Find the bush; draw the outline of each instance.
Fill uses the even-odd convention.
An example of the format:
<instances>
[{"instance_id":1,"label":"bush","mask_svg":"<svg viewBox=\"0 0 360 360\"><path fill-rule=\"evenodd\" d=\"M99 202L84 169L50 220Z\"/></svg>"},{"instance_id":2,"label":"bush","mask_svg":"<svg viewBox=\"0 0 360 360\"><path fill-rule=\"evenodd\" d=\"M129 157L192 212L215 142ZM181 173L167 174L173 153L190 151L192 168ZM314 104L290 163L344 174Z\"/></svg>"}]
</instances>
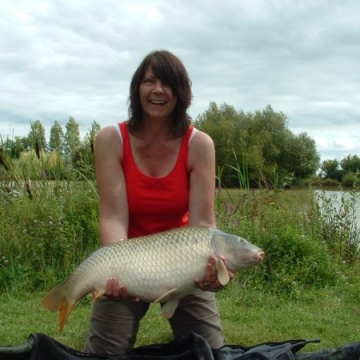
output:
<instances>
[{"instance_id":1,"label":"bush","mask_svg":"<svg viewBox=\"0 0 360 360\"><path fill-rule=\"evenodd\" d=\"M98 196L93 187L87 182L70 183L66 182L37 182L33 184L31 201L26 192L22 192L18 197L10 197L0 206L0 231L2 235L0 242L0 279L2 284L7 287L16 286L24 287L30 290L40 289L47 283L54 283L64 279L67 274L82 260L85 254L90 252L99 245L98 234Z\"/></svg>"},{"instance_id":2,"label":"bush","mask_svg":"<svg viewBox=\"0 0 360 360\"><path fill-rule=\"evenodd\" d=\"M342 185L346 187L353 187L357 184L359 180L357 178L356 174L352 172L345 173L342 179Z\"/></svg>"},{"instance_id":3,"label":"bush","mask_svg":"<svg viewBox=\"0 0 360 360\"><path fill-rule=\"evenodd\" d=\"M326 187L336 187L340 185L339 181L335 179L333 179L327 178L322 181L322 185Z\"/></svg>"},{"instance_id":4,"label":"bush","mask_svg":"<svg viewBox=\"0 0 360 360\"><path fill-rule=\"evenodd\" d=\"M351 264L358 260L358 253L353 251L343 252L339 255L338 249L330 246L324 239L322 230L327 222L323 212L333 214L333 209L326 209L318 207L313 191L302 191L300 197L294 196L297 192L287 191L273 191L243 192L236 199L232 195L229 202L217 200L218 215L218 226L229 232L237 233L263 249L266 255L263 264L247 271L241 277L244 284L249 283L262 289L267 288L278 293L293 294L301 289L312 288L322 288L333 285L342 280L341 275L346 264L350 264L349 255L352 254ZM332 231L332 242L341 242L343 233ZM345 208L345 212L350 212L350 208Z\"/></svg>"}]
</instances>

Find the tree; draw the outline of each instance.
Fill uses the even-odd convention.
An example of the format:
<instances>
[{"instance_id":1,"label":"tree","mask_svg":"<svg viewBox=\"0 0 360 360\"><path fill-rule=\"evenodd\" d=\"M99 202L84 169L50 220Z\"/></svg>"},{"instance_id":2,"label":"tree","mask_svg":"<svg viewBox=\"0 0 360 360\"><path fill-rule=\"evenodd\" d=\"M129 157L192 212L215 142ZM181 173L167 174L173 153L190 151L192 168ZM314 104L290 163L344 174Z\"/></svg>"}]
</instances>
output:
<instances>
[{"instance_id":1,"label":"tree","mask_svg":"<svg viewBox=\"0 0 360 360\"><path fill-rule=\"evenodd\" d=\"M94 153L94 144L96 135L97 135L101 128L99 124L94 120L92 123L90 131L86 134L85 139L88 139L91 153Z\"/></svg>"},{"instance_id":2,"label":"tree","mask_svg":"<svg viewBox=\"0 0 360 360\"><path fill-rule=\"evenodd\" d=\"M322 163L320 168L321 172L321 176L325 179L332 179L336 180L341 181L342 176L342 172L339 167L339 162L336 158L331 160L324 160Z\"/></svg>"},{"instance_id":3,"label":"tree","mask_svg":"<svg viewBox=\"0 0 360 360\"><path fill-rule=\"evenodd\" d=\"M39 158L40 156L40 150L46 151L46 142L45 129L42 124L40 120L36 120L35 122L31 122L30 127L30 132L28 136L28 138L33 149L35 149L37 157Z\"/></svg>"},{"instance_id":4,"label":"tree","mask_svg":"<svg viewBox=\"0 0 360 360\"><path fill-rule=\"evenodd\" d=\"M242 123L240 119L245 114L236 112L234 107L225 103L219 106L215 102L211 102L208 109L198 116L194 124L197 128L205 132L210 135L214 142L216 151L216 161L218 168L222 175L221 181L225 183L228 186L235 186L236 177L233 170L231 170L230 166L237 167L235 155L233 154L241 154L243 146L245 135L239 127ZM243 136L238 136L241 132Z\"/></svg>"},{"instance_id":5,"label":"tree","mask_svg":"<svg viewBox=\"0 0 360 360\"><path fill-rule=\"evenodd\" d=\"M76 156L77 150L79 149L80 145L80 138L79 125L72 116L71 118L70 116L69 120L66 125L66 130L64 138L65 142L64 151L64 155L67 162L73 162L73 157Z\"/></svg>"},{"instance_id":6,"label":"tree","mask_svg":"<svg viewBox=\"0 0 360 360\"><path fill-rule=\"evenodd\" d=\"M303 179L315 174L316 170L319 168L320 162L320 157L316 149L316 142L305 132L295 135L289 131L287 135L288 138L283 140L282 145L280 161L283 169L288 173L293 173L294 177L299 179Z\"/></svg>"},{"instance_id":7,"label":"tree","mask_svg":"<svg viewBox=\"0 0 360 360\"><path fill-rule=\"evenodd\" d=\"M253 156L249 158L250 174L252 178L256 180L257 183L266 186L277 186L279 182L279 176L283 177L283 172L279 161L281 153L281 144L287 134L286 123L286 118L284 114L275 112L269 105L262 111L257 111L253 114L249 114L251 120L249 129L250 149L252 149ZM257 152L258 154L256 158L257 162L253 163L253 157Z\"/></svg>"},{"instance_id":8,"label":"tree","mask_svg":"<svg viewBox=\"0 0 360 360\"><path fill-rule=\"evenodd\" d=\"M84 138L78 149L75 157L73 157L74 162L74 166L81 172L83 176L85 176L89 179L95 178L95 173L94 168L95 170L94 149L94 141L97 134L100 130L100 125L95 121L93 121L91 128Z\"/></svg>"},{"instance_id":9,"label":"tree","mask_svg":"<svg viewBox=\"0 0 360 360\"><path fill-rule=\"evenodd\" d=\"M341 160L340 163L341 167L343 170L344 174L349 173L349 172L356 173L360 172L360 157L359 157L356 155L348 155L348 156Z\"/></svg>"},{"instance_id":10,"label":"tree","mask_svg":"<svg viewBox=\"0 0 360 360\"><path fill-rule=\"evenodd\" d=\"M21 152L22 152L26 149L28 141L26 136L25 138L24 138L16 136L14 140L8 138L4 141L1 142L1 147L6 154L12 159L19 159L20 157Z\"/></svg>"},{"instance_id":11,"label":"tree","mask_svg":"<svg viewBox=\"0 0 360 360\"><path fill-rule=\"evenodd\" d=\"M244 113L225 103L218 107L215 102L211 102L209 108L196 119L195 126L211 136L215 144L217 166L222 169L223 181L226 185L235 186L234 179L236 175L233 168L240 169L247 168L249 177L253 184L264 186L280 186L290 178L302 179L315 173L319 165L319 156L316 150L315 141L309 137L306 133L302 133L297 136L287 128L287 119L284 113L274 111L271 106L267 106L264 110L253 113Z\"/></svg>"},{"instance_id":12,"label":"tree","mask_svg":"<svg viewBox=\"0 0 360 360\"><path fill-rule=\"evenodd\" d=\"M57 121L56 120L50 130L50 134L49 147L50 152L56 151L59 155L64 153L64 135L63 130L59 122Z\"/></svg>"}]
</instances>

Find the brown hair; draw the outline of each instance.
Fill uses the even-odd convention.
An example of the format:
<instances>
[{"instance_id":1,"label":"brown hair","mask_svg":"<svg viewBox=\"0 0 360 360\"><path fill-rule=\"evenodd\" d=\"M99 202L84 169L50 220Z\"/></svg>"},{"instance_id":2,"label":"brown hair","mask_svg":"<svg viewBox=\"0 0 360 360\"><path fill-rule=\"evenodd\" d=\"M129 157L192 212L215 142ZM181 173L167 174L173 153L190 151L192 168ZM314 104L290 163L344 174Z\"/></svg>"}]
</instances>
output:
<instances>
[{"instance_id":1,"label":"brown hair","mask_svg":"<svg viewBox=\"0 0 360 360\"><path fill-rule=\"evenodd\" d=\"M190 118L187 112L192 100L191 82L184 66L180 59L168 51L164 50L158 50L150 53L146 56L137 69L134 74L130 85L129 108L129 126L130 130L137 130L141 124L143 111L140 100L139 88L144 76L146 70L150 64L154 75L164 83L170 86L174 94L178 98L177 103L174 109L172 119L172 131L174 136L182 136L188 128L190 124Z\"/></svg>"}]
</instances>

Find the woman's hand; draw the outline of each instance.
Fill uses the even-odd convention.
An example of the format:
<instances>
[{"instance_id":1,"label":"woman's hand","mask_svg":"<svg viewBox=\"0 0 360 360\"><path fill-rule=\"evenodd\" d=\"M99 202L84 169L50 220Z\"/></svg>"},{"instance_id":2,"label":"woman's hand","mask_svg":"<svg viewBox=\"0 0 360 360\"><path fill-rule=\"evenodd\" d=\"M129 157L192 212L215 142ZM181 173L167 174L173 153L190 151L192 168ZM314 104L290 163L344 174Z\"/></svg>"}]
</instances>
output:
<instances>
[{"instance_id":1,"label":"woman's hand","mask_svg":"<svg viewBox=\"0 0 360 360\"><path fill-rule=\"evenodd\" d=\"M120 286L120 285L117 278L109 278L107 282L104 295L110 299L111 300L130 300L138 302L140 299L139 297L135 297L129 296L129 295L125 286ZM97 294L95 291L94 295L95 299Z\"/></svg>"},{"instance_id":2,"label":"woman's hand","mask_svg":"<svg viewBox=\"0 0 360 360\"><path fill-rule=\"evenodd\" d=\"M205 270L205 274L203 280L201 281L198 279L195 280L196 286L200 289L204 291L210 291L215 292L221 290L224 286L219 282L218 277L218 273L216 267L216 262L217 262L216 258L212 256L210 258ZM231 281L234 276L233 272L228 271L229 276L230 280ZM225 268L226 266L226 260L223 258L220 259L224 262Z\"/></svg>"}]
</instances>

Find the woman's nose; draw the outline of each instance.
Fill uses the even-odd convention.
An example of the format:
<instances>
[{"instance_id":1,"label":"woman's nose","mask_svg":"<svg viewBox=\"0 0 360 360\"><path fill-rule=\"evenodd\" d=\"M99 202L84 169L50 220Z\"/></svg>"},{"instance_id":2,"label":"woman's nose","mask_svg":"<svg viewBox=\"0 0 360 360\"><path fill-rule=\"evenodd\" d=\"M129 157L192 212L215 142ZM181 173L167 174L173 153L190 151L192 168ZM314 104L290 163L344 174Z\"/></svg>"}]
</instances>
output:
<instances>
[{"instance_id":1,"label":"woman's nose","mask_svg":"<svg viewBox=\"0 0 360 360\"><path fill-rule=\"evenodd\" d=\"M163 93L163 85L161 81L156 81L155 86L153 92L156 93Z\"/></svg>"}]
</instances>

